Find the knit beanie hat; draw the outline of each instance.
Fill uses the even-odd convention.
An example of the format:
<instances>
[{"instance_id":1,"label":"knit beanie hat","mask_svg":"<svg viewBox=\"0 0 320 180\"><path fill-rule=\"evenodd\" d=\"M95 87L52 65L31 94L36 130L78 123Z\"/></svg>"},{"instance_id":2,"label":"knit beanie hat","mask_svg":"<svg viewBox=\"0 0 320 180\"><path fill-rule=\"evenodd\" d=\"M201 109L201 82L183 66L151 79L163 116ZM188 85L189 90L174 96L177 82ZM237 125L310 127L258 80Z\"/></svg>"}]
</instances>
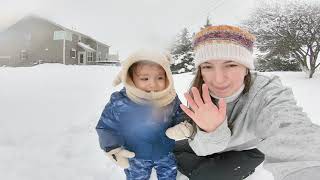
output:
<instances>
[{"instance_id":1,"label":"knit beanie hat","mask_svg":"<svg viewBox=\"0 0 320 180\"><path fill-rule=\"evenodd\" d=\"M195 55L195 65L197 68L200 64L210 60L229 60L234 61L245 66L250 69L254 69L253 56L252 58L253 48L253 44L255 40L255 36L244 30L238 27L226 25L220 25L216 26L210 26L203 29L195 35L193 43Z\"/></svg>"},{"instance_id":2,"label":"knit beanie hat","mask_svg":"<svg viewBox=\"0 0 320 180\"><path fill-rule=\"evenodd\" d=\"M176 97L176 93L174 87L172 74L170 68L170 63L171 59L170 55L163 53L155 51L143 49L130 54L128 58L121 62L121 66L122 66L121 70L115 79L114 79L113 83L114 87L122 82L125 88L126 88L126 92L129 98L133 101L140 104L150 103L158 107L162 107L167 105L171 103ZM146 92L142 90L137 88L133 82L129 74L129 68L135 63L141 61L148 61L153 62L160 65L164 70L166 74L166 87L164 90L157 92Z\"/></svg>"}]
</instances>

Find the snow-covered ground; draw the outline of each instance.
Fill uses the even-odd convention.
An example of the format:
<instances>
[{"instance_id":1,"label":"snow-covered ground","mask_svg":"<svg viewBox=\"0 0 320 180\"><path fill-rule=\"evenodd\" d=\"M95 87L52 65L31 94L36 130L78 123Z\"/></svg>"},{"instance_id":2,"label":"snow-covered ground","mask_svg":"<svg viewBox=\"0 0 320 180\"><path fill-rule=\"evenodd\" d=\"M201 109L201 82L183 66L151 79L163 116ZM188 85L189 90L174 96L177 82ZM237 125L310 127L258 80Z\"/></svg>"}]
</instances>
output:
<instances>
[{"instance_id":1,"label":"snow-covered ground","mask_svg":"<svg viewBox=\"0 0 320 180\"><path fill-rule=\"evenodd\" d=\"M6 67L0 67L0 178L8 180L106 180L120 180L126 178L120 169L107 159L99 148L95 127L101 113L112 92L120 87L115 88L110 84L120 68L116 67L96 66L80 66L53 64L44 64L33 67L14 68ZM313 79L307 79L303 73L298 72L277 72L285 84L292 87L298 101L314 122L320 125L320 112L317 105L320 101L320 75L316 74ZM183 99L182 95L188 87L192 78L192 74L181 74L174 77L179 96ZM269 180L273 179L270 173L261 167L247 180ZM155 173L151 178L155 180Z\"/></svg>"}]
</instances>

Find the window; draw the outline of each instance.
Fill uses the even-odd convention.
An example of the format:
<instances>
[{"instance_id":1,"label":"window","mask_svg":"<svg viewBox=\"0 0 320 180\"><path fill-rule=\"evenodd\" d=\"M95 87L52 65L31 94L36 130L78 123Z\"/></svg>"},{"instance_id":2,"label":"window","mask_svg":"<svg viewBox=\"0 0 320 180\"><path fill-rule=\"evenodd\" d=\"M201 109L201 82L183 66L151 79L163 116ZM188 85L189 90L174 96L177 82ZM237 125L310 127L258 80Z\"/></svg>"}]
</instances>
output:
<instances>
[{"instance_id":1,"label":"window","mask_svg":"<svg viewBox=\"0 0 320 180\"><path fill-rule=\"evenodd\" d=\"M23 60L27 60L27 51L25 50L21 50L20 53L20 59Z\"/></svg>"},{"instance_id":2,"label":"window","mask_svg":"<svg viewBox=\"0 0 320 180\"><path fill-rule=\"evenodd\" d=\"M87 52L87 61L90 62L91 61L92 63L93 59L93 52Z\"/></svg>"},{"instance_id":3,"label":"window","mask_svg":"<svg viewBox=\"0 0 320 180\"><path fill-rule=\"evenodd\" d=\"M63 40L63 39L67 40L72 41L72 33L68 31L54 31L54 35L53 40Z\"/></svg>"},{"instance_id":4,"label":"window","mask_svg":"<svg viewBox=\"0 0 320 180\"><path fill-rule=\"evenodd\" d=\"M71 58L75 59L76 57L76 49L72 48L70 52L70 54Z\"/></svg>"}]
</instances>

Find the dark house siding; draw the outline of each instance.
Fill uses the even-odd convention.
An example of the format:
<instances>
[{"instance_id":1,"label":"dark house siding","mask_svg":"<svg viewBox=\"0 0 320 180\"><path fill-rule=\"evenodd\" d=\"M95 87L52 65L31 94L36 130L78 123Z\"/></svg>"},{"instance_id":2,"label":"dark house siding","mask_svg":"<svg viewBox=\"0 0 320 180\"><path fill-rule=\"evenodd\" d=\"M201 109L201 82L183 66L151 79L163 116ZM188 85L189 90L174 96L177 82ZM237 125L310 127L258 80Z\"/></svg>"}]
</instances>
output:
<instances>
[{"instance_id":1,"label":"dark house siding","mask_svg":"<svg viewBox=\"0 0 320 180\"><path fill-rule=\"evenodd\" d=\"M101 59L107 59L109 52L109 46L108 46L80 33L68 29L44 19L32 16L29 16L22 19L3 32L0 33L0 65L17 66L31 66L40 63L64 63L63 59L64 40L54 40L54 31L64 31L72 35L72 39L68 40L65 40L65 64L78 64L78 56L79 52L85 53L85 60L83 64L98 64L100 63L95 61L98 60L99 54L101 54ZM94 51L92 54L92 61L88 61L88 50L84 49L78 45L78 41L90 46ZM75 54L71 51L75 49ZM72 55L76 55L73 59Z\"/></svg>"}]
</instances>

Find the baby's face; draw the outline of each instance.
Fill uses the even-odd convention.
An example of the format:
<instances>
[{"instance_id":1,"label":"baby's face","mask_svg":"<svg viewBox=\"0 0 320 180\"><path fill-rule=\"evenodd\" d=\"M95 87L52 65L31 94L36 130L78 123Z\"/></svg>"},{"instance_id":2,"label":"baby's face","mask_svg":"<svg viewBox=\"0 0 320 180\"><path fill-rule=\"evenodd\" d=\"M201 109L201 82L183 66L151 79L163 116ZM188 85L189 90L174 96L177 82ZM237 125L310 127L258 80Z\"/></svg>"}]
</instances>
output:
<instances>
[{"instance_id":1,"label":"baby's face","mask_svg":"<svg viewBox=\"0 0 320 180\"><path fill-rule=\"evenodd\" d=\"M133 81L136 87L146 92L152 92L150 91L156 92L164 90L166 87L166 74L164 70L160 65L156 64L138 64L135 68L133 74Z\"/></svg>"}]
</instances>

